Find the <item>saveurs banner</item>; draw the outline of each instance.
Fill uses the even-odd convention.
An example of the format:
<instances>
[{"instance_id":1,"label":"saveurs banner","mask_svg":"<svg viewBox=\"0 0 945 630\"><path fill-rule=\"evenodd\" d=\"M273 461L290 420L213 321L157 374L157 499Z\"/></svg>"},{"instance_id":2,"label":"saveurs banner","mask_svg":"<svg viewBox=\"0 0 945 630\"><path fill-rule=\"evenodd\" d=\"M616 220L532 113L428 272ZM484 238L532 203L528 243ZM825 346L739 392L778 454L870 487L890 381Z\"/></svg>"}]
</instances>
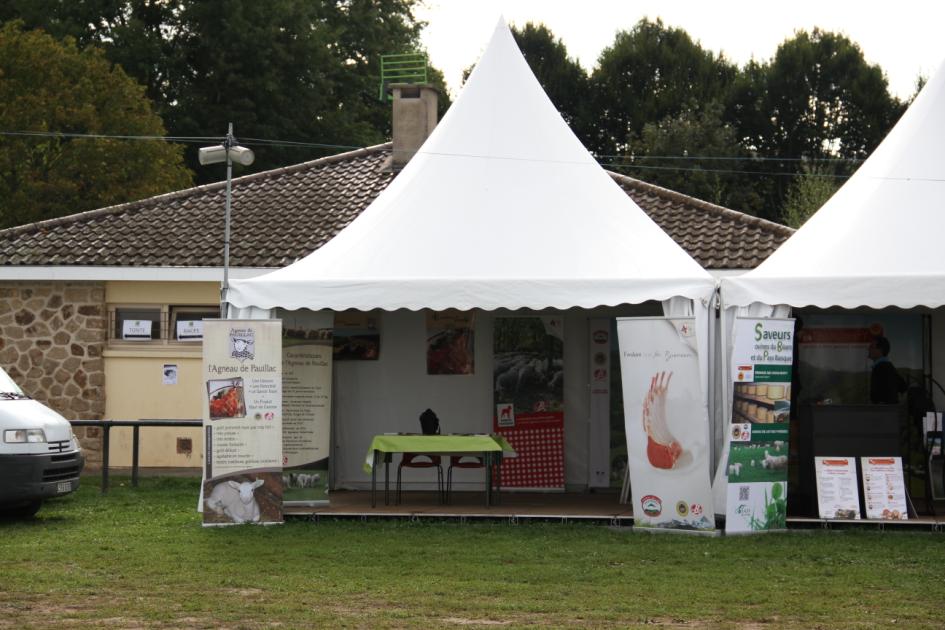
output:
<instances>
[{"instance_id":1,"label":"saveurs banner","mask_svg":"<svg viewBox=\"0 0 945 630\"><path fill-rule=\"evenodd\" d=\"M691 530L711 530L715 528L709 474L709 436L707 411L703 401L694 318L618 318L617 323L628 455L635 526Z\"/></svg>"},{"instance_id":2,"label":"saveurs banner","mask_svg":"<svg viewBox=\"0 0 945 630\"><path fill-rule=\"evenodd\" d=\"M282 331L281 320L204 320L203 354L204 392L203 420L205 445L204 476L202 507L205 525L282 522Z\"/></svg>"},{"instance_id":3,"label":"saveurs banner","mask_svg":"<svg viewBox=\"0 0 945 630\"><path fill-rule=\"evenodd\" d=\"M786 527L790 405L794 339L794 319L779 319L736 318L732 362L732 421L729 432L730 448L725 472L727 481L726 533L742 533L782 529Z\"/></svg>"}]
</instances>

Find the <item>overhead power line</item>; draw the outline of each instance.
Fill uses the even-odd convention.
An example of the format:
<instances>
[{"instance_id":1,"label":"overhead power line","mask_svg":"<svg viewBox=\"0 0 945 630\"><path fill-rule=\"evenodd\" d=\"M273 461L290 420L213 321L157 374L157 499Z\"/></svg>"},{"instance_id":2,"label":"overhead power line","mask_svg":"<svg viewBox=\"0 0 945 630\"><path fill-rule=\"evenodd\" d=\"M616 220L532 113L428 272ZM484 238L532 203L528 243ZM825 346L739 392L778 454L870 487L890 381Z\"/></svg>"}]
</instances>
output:
<instances>
[{"instance_id":1,"label":"overhead power line","mask_svg":"<svg viewBox=\"0 0 945 630\"><path fill-rule=\"evenodd\" d=\"M596 158L600 165L607 168L712 173L736 175L795 177L800 174L793 172L675 166L636 164L638 160L732 161L769 163L776 162L863 162L858 158L807 158L803 157L749 156L744 157L683 155L679 156L637 156L603 155ZM140 141L161 141L181 143L203 143L221 141L220 136L170 136L91 134L43 131L0 131L0 137L39 137L85 139L106 139ZM365 146L251 138L241 138L240 142L247 145L327 149L348 151L361 149ZM851 176L825 173L804 173L805 176L833 179L847 179ZM933 178L880 178L890 180L941 182L945 180ZM424 152L429 154L457 157L486 158L491 156L477 155L467 155ZM524 158L524 161L541 161Z\"/></svg>"}]
</instances>

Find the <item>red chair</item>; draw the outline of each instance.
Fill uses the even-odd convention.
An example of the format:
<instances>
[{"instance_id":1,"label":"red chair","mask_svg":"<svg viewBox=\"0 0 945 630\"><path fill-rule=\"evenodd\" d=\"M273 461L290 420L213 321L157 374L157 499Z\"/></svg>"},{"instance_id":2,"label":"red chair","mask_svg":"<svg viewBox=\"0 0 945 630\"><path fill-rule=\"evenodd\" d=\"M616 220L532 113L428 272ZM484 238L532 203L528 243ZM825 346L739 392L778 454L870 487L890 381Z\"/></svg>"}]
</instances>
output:
<instances>
[{"instance_id":1,"label":"red chair","mask_svg":"<svg viewBox=\"0 0 945 630\"><path fill-rule=\"evenodd\" d=\"M446 497L446 502L448 505L451 501L452 473L454 468L467 469L481 469L485 468L485 458L481 455L468 454L464 455L452 455L450 458L450 463L447 474Z\"/></svg>"},{"instance_id":2,"label":"red chair","mask_svg":"<svg viewBox=\"0 0 945 630\"><path fill-rule=\"evenodd\" d=\"M445 498L443 484L443 473L441 461L441 456L421 453L403 453L402 458L398 466L396 486L396 504L400 504L402 496L402 470L404 467L421 469L426 468L437 468L437 490L440 503L444 502Z\"/></svg>"}]
</instances>

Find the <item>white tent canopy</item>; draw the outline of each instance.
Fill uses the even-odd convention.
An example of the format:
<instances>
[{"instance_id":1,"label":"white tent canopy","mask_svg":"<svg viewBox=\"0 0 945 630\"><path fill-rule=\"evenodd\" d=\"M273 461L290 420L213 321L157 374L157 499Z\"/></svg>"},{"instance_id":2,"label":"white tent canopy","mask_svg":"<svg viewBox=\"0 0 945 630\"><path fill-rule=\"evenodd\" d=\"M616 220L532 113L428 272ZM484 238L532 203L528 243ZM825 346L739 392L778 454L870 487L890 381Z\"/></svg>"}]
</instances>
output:
<instances>
[{"instance_id":1,"label":"white tent canopy","mask_svg":"<svg viewBox=\"0 0 945 630\"><path fill-rule=\"evenodd\" d=\"M727 305L743 306L756 302L778 305L856 308L860 306L879 308L893 306L908 308L917 306L938 307L945 304L945 161L942 154L945 143L945 68L943 64L871 157L819 211L759 267L743 275L722 280L722 301Z\"/></svg>"},{"instance_id":2,"label":"white tent canopy","mask_svg":"<svg viewBox=\"0 0 945 630\"><path fill-rule=\"evenodd\" d=\"M235 280L226 301L236 307L334 309L410 309L587 308L681 297L708 298L714 289L714 280L620 189L579 142L544 93L518 49L506 24L501 19L489 44L457 101L408 165L361 215L322 248L288 267L248 280Z\"/></svg>"}]
</instances>

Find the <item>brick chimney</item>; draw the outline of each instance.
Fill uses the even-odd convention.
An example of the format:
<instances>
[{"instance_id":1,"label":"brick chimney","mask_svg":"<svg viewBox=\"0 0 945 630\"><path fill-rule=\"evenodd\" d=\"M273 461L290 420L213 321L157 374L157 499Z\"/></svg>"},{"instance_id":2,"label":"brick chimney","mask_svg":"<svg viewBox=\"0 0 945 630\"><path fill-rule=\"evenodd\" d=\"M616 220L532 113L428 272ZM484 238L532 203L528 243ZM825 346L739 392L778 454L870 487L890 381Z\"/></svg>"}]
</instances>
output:
<instances>
[{"instance_id":1,"label":"brick chimney","mask_svg":"<svg viewBox=\"0 0 945 630\"><path fill-rule=\"evenodd\" d=\"M416 84L392 83L387 86L393 95L392 108L392 140L393 145L392 168L395 172L403 168L432 132L437 123L438 92L431 84Z\"/></svg>"}]
</instances>

